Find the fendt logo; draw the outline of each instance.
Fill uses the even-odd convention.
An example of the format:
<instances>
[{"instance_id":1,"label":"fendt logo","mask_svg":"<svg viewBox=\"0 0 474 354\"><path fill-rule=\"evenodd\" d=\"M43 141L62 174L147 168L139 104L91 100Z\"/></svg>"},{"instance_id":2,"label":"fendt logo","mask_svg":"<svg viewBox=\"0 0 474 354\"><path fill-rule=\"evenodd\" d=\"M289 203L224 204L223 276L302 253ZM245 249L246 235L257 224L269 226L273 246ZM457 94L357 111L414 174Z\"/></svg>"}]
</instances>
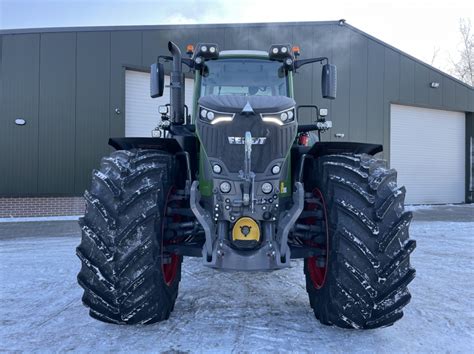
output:
<instances>
[{"instance_id":1,"label":"fendt logo","mask_svg":"<svg viewBox=\"0 0 474 354\"><path fill-rule=\"evenodd\" d=\"M228 137L228 140L229 144L245 144L245 138L243 137ZM265 142L267 138L265 137L252 137L252 144L255 145L263 145Z\"/></svg>"}]
</instances>

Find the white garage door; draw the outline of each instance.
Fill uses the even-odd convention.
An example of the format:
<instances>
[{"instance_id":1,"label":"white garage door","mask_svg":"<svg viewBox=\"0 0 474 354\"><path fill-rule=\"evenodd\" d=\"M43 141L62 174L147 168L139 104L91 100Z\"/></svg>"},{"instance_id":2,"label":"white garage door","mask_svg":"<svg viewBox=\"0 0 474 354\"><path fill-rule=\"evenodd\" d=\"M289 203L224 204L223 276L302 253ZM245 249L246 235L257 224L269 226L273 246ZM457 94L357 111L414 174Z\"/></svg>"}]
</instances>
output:
<instances>
[{"instance_id":1,"label":"white garage door","mask_svg":"<svg viewBox=\"0 0 474 354\"><path fill-rule=\"evenodd\" d=\"M168 104L170 95L169 88L169 76L165 76L165 87L163 96L159 98L151 99L150 94L149 73L140 72L138 71L126 70L125 101L125 137L151 137L151 131L155 129L160 121L160 115L158 112L158 106ZM192 108L193 94L193 90L194 80L190 79L186 79L185 96L185 102L188 107Z\"/></svg>"},{"instance_id":2,"label":"white garage door","mask_svg":"<svg viewBox=\"0 0 474 354\"><path fill-rule=\"evenodd\" d=\"M390 165L398 171L398 185L405 185L407 190L406 203L411 204L459 203L465 201L465 113L445 111L398 105L391 105Z\"/></svg>"}]
</instances>

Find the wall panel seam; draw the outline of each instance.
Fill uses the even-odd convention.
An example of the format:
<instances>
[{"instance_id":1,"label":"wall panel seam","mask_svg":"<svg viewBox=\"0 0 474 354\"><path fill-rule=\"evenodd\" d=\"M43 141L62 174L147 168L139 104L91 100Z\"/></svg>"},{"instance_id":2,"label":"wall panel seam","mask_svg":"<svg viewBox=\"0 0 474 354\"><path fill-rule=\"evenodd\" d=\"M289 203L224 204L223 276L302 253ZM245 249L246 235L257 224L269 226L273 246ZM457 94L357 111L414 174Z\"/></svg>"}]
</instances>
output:
<instances>
[{"instance_id":1,"label":"wall panel seam","mask_svg":"<svg viewBox=\"0 0 474 354\"><path fill-rule=\"evenodd\" d=\"M348 121L348 140L351 141L351 111L351 91L352 79L351 75L352 49L352 37L349 33L349 50L348 71Z\"/></svg>"},{"instance_id":2,"label":"wall panel seam","mask_svg":"<svg viewBox=\"0 0 474 354\"><path fill-rule=\"evenodd\" d=\"M140 31L141 42L140 46L141 44L140 53L140 63L143 64L143 59L144 61L143 54L144 48L143 41L143 37L144 33L143 32L145 31Z\"/></svg>"},{"instance_id":3,"label":"wall panel seam","mask_svg":"<svg viewBox=\"0 0 474 354\"><path fill-rule=\"evenodd\" d=\"M40 169L39 171L40 165L39 167L40 153L40 114L41 92L41 54L42 46L43 34L39 35L38 58L38 102L37 115L36 113L37 119L37 140L36 163L36 193L38 193L40 189L39 190Z\"/></svg>"},{"instance_id":4,"label":"wall panel seam","mask_svg":"<svg viewBox=\"0 0 474 354\"><path fill-rule=\"evenodd\" d=\"M108 129L107 128L108 134L107 141L109 140L108 139L111 135L111 125L112 113L111 104L112 78L112 33L110 30L109 35L109 69L108 88L109 86L108 93L108 103L107 107L108 113L107 115Z\"/></svg>"},{"instance_id":5,"label":"wall panel seam","mask_svg":"<svg viewBox=\"0 0 474 354\"><path fill-rule=\"evenodd\" d=\"M73 189L72 193L76 195L76 174L77 170L76 166L77 152L77 99L77 89L78 77L77 73L78 61L78 51L77 47L78 37L76 32L74 37L75 45L75 53L74 74L74 78L75 82L74 87L74 98L75 96L74 103L74 139L73 141L74 145L73 152L74 159L74 163L72 164L74 173L73 176L72 190Z\"/></svg>"},{"instance_id":6,"label":"wall panel seam","mask_svg":"<svg viewBox=\"0 0 474 354\"><path fill-rule=\"evenodd\" d=\"M385 131L387 122L385 121L388 120L389 122L390 116L390 110L387 118L385 117L386 107L384 106L388 103L386 103L385 89L386 67L386 62L385 57L386 53L386 49L387 48L383 47L383 55L384 59L383 62L382 85L382 118L381 116L382 122L382 143L385 148L388 146L388 152L390 151L390 136L388 142L385 141ZM390 160L388 155L385 151L387 151L387 150L384 149L384 153L383 152L384 157L388 162L390 165ZM387 126L390 127L390 125Z\"/></svg>"},{"instance_id":7,"label":"wall panel seam","mask_svg":"<svg viewBox=\"0 0 474 354\"><path fill-rule=\"evenodd\" d=\"M368 100L369 94L369 89L368 91L369 85L369 48L370 44L369 40L367 40L366 51L366 56L367 60L366 61L366 95L365 100L366 104L365 111L365 142L367 142L368 138L368 134L367 134L369 123L368 116L368 112L369 98Z\"/></svg>"}]
</instances>

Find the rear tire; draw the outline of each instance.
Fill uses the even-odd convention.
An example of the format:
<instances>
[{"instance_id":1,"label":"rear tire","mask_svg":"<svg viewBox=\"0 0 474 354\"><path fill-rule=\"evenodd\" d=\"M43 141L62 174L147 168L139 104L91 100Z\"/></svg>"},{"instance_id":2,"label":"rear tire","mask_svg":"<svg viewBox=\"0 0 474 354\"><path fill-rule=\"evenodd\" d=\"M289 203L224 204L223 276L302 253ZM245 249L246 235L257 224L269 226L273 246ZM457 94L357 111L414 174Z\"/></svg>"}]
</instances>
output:
<instances>
[{"instance_id":1,"label":"rear tire","mask_svg":"<svg viewBox=\"0 0 474 354\"><path fill-rule=\"evenodd\" d=\"M328 249L328 255L323 262L315 262L314 258L305 259L304 271L306 276L306 285L311 305L317 318L324 324L347 328L366 329L382 327L391 325L403 316L403 307L409 303L411 296L406 286L414 279L415 271L410 265L409 257L416 245L415 240L409 240L408 228L412 217L411 212L404 212L405 189L396 187L396 170L387 169L385 162L368 155L329 155L315 160L311 170L307 189L320 191L327 216L327 244L319 246Z\"/></svg>"},{"instance_id":2,"label":"rear tire","mask_svg":"<svg viewBox=\"0 0 474 354\"><path fill-rule=\"evenodd\" d=\"M78 221L82 229L82 240L76 252L83 264L77 278L80 285L84 290L82 301L90 310L90 315L101 321L120 324L147 324L167 319L174 307L180 279L182 258L176 254L163 254L163 227L165 207L172 187L175 158L167 153L150 150L114 151L110 157L102 158L100 170L93 171L91 189L85 192L86 206L85 216Z\"/></svg>"}]
</instances>

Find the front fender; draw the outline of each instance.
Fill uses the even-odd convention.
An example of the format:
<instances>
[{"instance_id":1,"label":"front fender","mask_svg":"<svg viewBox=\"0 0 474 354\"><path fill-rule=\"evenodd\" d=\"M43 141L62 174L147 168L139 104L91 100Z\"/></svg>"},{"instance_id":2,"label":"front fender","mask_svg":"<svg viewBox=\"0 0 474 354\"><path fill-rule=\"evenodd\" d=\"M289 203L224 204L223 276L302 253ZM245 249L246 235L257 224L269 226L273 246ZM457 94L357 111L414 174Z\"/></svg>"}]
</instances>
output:
<instances>
[{"instance_id":1,"label":"front fender","mask_svg":"<svg viewBox=\"0 0 474 354\"><path fill-rule=\"evenodd\" d=\"M334 154L348 153L359 154L364 154L374 155L379 152L383 151L383 146L379 144L374 144L354 142L317 142L309 149L308 154L317 157Z\"/></svg>"},{"instance_id":2,"label":"front fender","mask_svg":"<svg viewBox=\"0 0 474 354\"><path fill-rule=\"evenodd\" d=\"M352 142L316 142L313 146L309 147L295 145L292 149L293 172L293 177L295 181L303 182L305 160L309 157L314 159L322 156L345 153L358 154L365 154L374 155L383 151L383 146L379 144L375 144Z\"/></svg>"}]
</instances>

